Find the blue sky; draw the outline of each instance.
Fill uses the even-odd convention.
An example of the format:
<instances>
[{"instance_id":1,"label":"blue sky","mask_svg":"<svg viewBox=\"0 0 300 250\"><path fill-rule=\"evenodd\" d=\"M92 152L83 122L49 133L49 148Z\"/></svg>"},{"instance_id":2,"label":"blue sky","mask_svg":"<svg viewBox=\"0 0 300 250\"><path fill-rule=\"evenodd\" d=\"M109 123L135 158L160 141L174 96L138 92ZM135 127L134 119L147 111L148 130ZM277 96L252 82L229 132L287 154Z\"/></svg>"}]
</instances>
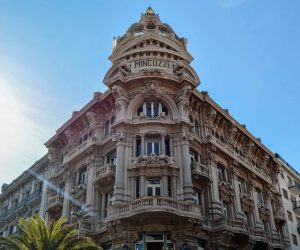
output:
<instances>
[{"instance_id":1,"label":"blue sky","mask_svg":"<svg viewBox=\"0 0 300 250\"><path fill-rule=\"evenodd\" d=\"M178 1L174 0L152 1L137 0L107 1L86 1L72 0L34 1L0 0L0 173L0 185L4 182L10 182L42 156L46 151L44 144L66 120L70 118L73 110L78 110L92 98L93 92L106 90L102 80L110 65L108 58L112 49L112 37L123 35L131 24L138 21L141 15L150 4L160 16L162 21L171 25L178 35L189 38L188 49L194 58L192 65L199 75L202 82L198 90L207 90L211 97L224 108L229 109L230 114L242 124L246 124L249 131L261 139L267 147L283 156L292 165L300 171L300 131L300 93L299 89L300 73L300 2L296 0L263 0L216 0L202 1L198 0Z\"/></svg>"}]
</instances>

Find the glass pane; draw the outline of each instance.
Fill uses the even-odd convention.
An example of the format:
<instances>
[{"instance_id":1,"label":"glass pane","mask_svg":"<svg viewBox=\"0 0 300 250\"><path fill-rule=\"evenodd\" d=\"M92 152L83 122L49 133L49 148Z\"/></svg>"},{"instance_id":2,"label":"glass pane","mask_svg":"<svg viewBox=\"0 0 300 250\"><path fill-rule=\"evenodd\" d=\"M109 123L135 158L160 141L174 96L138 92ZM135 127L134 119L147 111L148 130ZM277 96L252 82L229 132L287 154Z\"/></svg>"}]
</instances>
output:
<instances>
[{"instance_id":1,"label":"glass pane","mask_svg":"<svg viewBox=\"0 0 300 250\"><path fill-rule=\"evenodd\" d=\"M155 143L154 144L154 153L157 155L159 155L159 143L157 142Z\"/></svg>"},{"instance_id":2,"label":"glass pane","mask_svg":"<svg viewBox=\"0 0 300 250\"><path fill-rule=\"evenodd\" d=\"M154 103L154 112L153 110L154 117L158 117L159 109L159 104L158 103Z\"/></svg>"},{"instance_id":3,"label":"glass pane","mask_svg":"<svg viewBox=\"0 0 300 250\"><path fill-rule=\"evenodd\" d=\"M136 155L137 157L141 155L141 140L137 140L136 143Z\"/></svg>"},{"instance_id":4,"label":"glass pane","mask_svg":"<svg viewBox=\"0 0 300 250\"><path fill-rule=\"evenodd\" d=\"M147 190L147 196L153 196L153 191L152 187L148 187Z\"/></svg>"},{"instance_id":5,"label":"glass pane","mask_svg":"<svg viewBox=\"0 0 300 250\"><path fill-rule=\"evenodd\" d=\"M155 194L156 196L160 196L160 187L156 187L155 190Z\"/></svg>"},{"instance_id":6,"label":"glass pane","mask_svg":"<svg viewBox=\"0 0 300 250\"><path fill-rule=\"evenodd\" d=\"M167 249L170 250L174 250L175 248L174 249L174 244L172 243L167 243Z\"/></svg>"},{"instance_id":7,"label":"glass pane","mask_svg":"<svg viewBox=\"0 0 300 250\"><path fill-rule=\"evenodd\" d=\"M146 115L149 117L151 117L151 103L146 103Z\"/></svg>"},{"instance_id":8,"label":"glass pane","mask_svg":"<svg viewBox=\"0 0 300 250\"><path fill-rule=\"evenodd\" d=\"M147 155L149 156L152 152L152 143L147 143Z\"/></svg>"},{"instance_id":9,"label":"glass pane","mask_svg":"<svg viewBox=\"0 0 300 250\"><path fill-rule=\"evenodd\" d=\"M163 241L163 235L161 234L150 234L146 235L146 239L147 243L149 241Z\"/></svg>"}]
</instances>

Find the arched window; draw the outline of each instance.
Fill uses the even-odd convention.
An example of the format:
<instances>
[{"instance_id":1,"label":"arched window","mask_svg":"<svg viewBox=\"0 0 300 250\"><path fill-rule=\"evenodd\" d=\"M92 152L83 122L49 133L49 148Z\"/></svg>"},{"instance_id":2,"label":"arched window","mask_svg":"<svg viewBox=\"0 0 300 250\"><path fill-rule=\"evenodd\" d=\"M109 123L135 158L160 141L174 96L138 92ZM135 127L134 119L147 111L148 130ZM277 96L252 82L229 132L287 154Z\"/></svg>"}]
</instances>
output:
<instances>
[{"instance_id":1,"label":"arched window","mask_svg":"<svg viewBox=\"0 0 300 250\"><path fill-rule=\"evenodd\" d=\"M137 115L140 116L141 114L142 113L149 118L155 118L161 115L168 115L168 111L166 107L160 102L154 101L145 101L137 110Z\"/></svg>"}]
</instances>

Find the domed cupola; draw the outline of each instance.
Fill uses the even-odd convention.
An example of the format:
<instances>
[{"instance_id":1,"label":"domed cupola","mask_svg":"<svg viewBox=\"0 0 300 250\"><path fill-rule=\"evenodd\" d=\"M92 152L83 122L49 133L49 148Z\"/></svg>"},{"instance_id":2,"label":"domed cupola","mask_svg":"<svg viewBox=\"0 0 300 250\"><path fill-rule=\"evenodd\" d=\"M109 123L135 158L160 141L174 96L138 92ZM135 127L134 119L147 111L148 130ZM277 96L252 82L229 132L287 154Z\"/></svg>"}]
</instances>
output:
<instances>
[{"instance_id":1,"label":"domed cupola","mask_svg":"<svg viewBox=\"0 0 300 250\"><path fill-rule=\"evenodd\" d=\"M147 77L158 77L167 79L178 82L187 82L196 87L200 82L200 80L190 64L193 59L191 55L186 51L187 39L178 37L170 25L161 22L159 15L155 13L150 6L141 17L138 23L133 23L122 37L114 38L113 49L113 53L109 58L112 64L104 79L104 83L110 87L117 81L126 82Z\"/></svg>"}]
</instances>

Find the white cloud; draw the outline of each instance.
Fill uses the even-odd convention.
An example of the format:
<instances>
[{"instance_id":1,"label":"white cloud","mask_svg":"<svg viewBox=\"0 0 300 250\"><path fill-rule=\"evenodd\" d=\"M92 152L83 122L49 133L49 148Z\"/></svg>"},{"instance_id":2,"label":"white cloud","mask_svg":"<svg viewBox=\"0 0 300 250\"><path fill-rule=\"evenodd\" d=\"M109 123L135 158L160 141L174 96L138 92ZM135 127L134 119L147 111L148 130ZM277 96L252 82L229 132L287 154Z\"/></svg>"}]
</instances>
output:
<instances>
[{"instance_id":1,"label":"white cloud","mask_svg":"<svg viewBox=\"0 0 300 250\"><path fill-rule=\"evenodd\" d=\"M44 145L45 139L50 134L48 129L42 125L42 118L40 123L32 118L42 111L40 111L30 106L30 103L26 103L24 98L21 97L22 89L14 87L12 84L0 78L0 174L0 186L5 182L8 183L17 177L25 170L29 167L45 153L46 153L46 149Z\"/></svg>"}]
</instances>

